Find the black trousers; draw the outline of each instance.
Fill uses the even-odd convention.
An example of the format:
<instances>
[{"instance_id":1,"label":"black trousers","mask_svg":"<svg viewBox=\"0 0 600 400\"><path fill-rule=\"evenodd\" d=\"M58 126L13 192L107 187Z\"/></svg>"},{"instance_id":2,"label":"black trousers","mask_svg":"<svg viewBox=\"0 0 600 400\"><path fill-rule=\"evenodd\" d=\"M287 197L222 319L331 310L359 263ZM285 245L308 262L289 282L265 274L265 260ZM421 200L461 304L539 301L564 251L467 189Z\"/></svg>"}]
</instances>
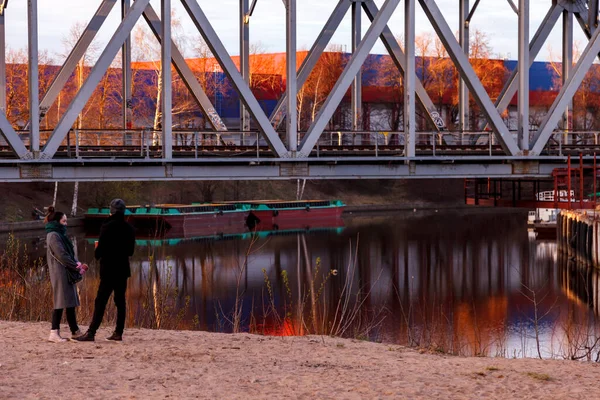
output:
<instances>
[{"instance_id":1,"label":"black trousers","mask_svg":"<svg viewBox=\"0 0 600 400\"><path fill-rule=\"evenodd\" d=\"M66 316L69 327L72 333L76 333L79 329L76 318L76 313L74 307L70 308L66 308ZM60 329L60 324L62 317L63 313L63 309L54 309L52 316L52 330L56 330Z\"/></svg>"},{"instance_id":2,"label":"black trousers","mask_svg":"<svg viewBox=\"0 0 600 400\"><path fill-rule=\"evenodd\" d=\"M101 278L100 283L95 301L94 314L90 325L88 331L91 335L95 335L102 322L103 317L105 312L106 306L111 295L114 291L114 300L117 310L117 319L115 332L118 334L123 334L126 316L126 301L125 296L127 285L127 278Z\"/></svg>"}]
</instances>

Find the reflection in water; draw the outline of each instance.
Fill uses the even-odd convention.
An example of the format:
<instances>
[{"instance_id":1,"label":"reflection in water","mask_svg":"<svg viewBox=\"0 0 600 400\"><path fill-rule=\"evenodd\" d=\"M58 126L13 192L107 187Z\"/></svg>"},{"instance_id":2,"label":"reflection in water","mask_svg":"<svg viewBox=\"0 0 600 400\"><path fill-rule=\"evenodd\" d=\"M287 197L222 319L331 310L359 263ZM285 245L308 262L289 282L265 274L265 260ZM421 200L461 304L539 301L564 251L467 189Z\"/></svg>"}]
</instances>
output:
<instances>
[{"instance_id":1,"label":"reflection in water","mask_svg":"<svg viewBox=\"0 0 600 400\"><path fill-rule=\"evenodd\" d=\"M574 265L558 256L555 242L538 242L527 233L527 213L490 210L468 210L347 218L345 229L257 237L247 236L230 240L159 242L140 243L132 260L132 275L128 293L128 326L195 329L230 332L238 330L277 335L316 333L340 335L422 347L465 355L569 357L596 357L596 349L599 281L595 270ZM82 286L83 307L91 308L97 284L94 267ZM81 239L79 245L80 260L92 259L93 244Z\"/></svg>"}]
</instances>

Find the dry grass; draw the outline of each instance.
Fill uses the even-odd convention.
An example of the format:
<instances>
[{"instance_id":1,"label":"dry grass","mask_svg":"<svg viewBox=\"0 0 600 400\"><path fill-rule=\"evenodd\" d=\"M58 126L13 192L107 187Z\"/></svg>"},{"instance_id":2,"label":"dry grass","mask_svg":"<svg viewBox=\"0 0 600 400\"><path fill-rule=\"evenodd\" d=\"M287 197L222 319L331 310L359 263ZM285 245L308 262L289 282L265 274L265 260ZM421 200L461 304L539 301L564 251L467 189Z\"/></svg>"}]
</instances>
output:
<instances>
[{"instance_id":1,"label":"dry grass","mask_svg":"<svg viewBox=\"0 0 600 400\"><path fill-rule=\"evenodd\" d=\"M527 376L528 376L534 379L542 381L550 381L553 379L547 374L532 372L527 372Z\"/></svg>"}]
</instances>

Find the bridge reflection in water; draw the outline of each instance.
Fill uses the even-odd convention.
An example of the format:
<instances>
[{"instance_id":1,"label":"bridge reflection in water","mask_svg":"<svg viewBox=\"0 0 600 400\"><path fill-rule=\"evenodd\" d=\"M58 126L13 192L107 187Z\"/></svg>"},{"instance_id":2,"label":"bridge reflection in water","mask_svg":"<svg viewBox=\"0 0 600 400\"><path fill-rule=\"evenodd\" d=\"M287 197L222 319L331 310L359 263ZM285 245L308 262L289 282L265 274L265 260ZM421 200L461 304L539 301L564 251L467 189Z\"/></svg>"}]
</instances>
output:
<instances>
[{"instance_id":1,"label":"bridge reflection in water","mask_svg":"<svg viewBox=\"0 0 600 400\"><path fill-rule=\"evenodd\" d=\"M340 335L422 347L459 354L517 357L538 356L537 341L543 357L585 357L589 346L597 353L598 273L572 265L558 257L555 242L539 242L527 233L527 213L513 210L476 209L460 211L437 210L346 218L346 228L272 234L265 233L260 237L246 236L145 243L139 246L133 259L133 276L130 281L128 325L137 326L231 332L237 330L276 335L336 333ZM95 266L82 286L82 297L92 299L97 282ZM80 258L89 258L94 245L82 239L79 243Z\"/></svg>"}]
</instances>

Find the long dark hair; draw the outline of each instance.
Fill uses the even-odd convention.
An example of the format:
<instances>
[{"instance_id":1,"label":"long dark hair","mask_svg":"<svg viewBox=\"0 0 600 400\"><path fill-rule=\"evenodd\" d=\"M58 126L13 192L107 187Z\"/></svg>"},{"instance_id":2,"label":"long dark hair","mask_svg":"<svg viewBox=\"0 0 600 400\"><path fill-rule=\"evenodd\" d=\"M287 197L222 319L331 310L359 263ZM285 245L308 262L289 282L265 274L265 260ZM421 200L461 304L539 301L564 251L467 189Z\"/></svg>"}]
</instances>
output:
<instances>
[{"instance_id":1,"label":"long dark hair","mask_svg":"<svg viewBox=\"0 0 600 400\"><path fill-rule=\"evenodd\" d=\"M47 207L47 212L44 221L44 223L48 223L53 221L60 222L60 221L65 214L62 212L54 210L56 209L52 206Z\"/></svg>"}]
</instances>

